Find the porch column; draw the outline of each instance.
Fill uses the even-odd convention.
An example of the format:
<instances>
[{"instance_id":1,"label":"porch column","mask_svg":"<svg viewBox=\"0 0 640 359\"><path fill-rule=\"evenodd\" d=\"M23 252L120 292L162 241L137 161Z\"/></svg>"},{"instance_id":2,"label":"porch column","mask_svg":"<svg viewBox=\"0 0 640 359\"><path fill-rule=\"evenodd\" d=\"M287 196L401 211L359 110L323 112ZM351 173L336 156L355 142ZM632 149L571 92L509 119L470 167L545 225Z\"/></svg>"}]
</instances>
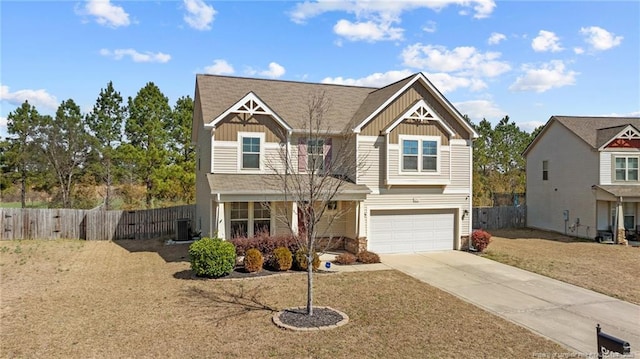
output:
<instances>
[{"instance_id":1,"label":"porch column","mask_svg":"<svg viewBox=\"0 0 640 359\"><path fill-rule=\"evenodd\" d=\"M291 221L291 230L297 237L298 231L298 211L297 202L293 201L291 203L292 208L291 215L292 216ZM285 204L286 206L286 201Z\"/></svg>"},{"instance_id":2,"label":"porch column","mask_svg":"<svg viewBox=\"0 0 640 359\"><path fill-rule=\"evenodd\" d=\"M217 214L216 217L216 226L215 231L217 231L217 237L220 238L225 239L226 237L226 232L225 207L224 202L218 202L216 209Z\"/></svg>"},{"instance_id":3,"label":"porch column","mask_svg":"<svg viewBox=\"0 0 640 359\"><path fill-rule=\"evenodd\" d=\"M617 204L616 217L616 243L626 245L628 244L626 238L624 225L624 221L623 204L621 197Z\"/></svg>"},{"instance_id":4,"label":"porch column","mask_svg":"<svg viewBox=\"0 0 640 359\"><path fill-rule=\"evenodd\" d=\"M356 204L357 225L356 232L356 237L359 238L367 237L366 228L366 222L365 209L363 205L362 206L362 202L358 201Z\"/></svg>"}]
</instances>

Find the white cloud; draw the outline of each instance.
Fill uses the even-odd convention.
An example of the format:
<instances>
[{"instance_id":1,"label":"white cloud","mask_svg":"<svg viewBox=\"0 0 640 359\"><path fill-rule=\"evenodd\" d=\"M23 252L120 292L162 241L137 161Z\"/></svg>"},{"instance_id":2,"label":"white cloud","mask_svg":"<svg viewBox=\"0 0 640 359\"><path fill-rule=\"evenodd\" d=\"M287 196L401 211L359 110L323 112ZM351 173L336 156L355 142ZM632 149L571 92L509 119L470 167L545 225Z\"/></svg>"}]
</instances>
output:
<instances>
[{"instance_id":1,"label":"white cloud","mask_svg":"<svg viewBox=\"0 0 640 359\"><path fill-rule=\"evenodd\" d=\"M422 8L427 8L435 11L439 11L450 5L454 5L466 7L473 7L475 18L486 18L492 13L497 4L492 0L441 0L437 1L427 0L399 1L371 1L363 0L345 1L320 0L316 1L306 1L302 3L298 3L290 13L291 20L297 23L303 23L307 20L327 12L340 11L354 14L360 18L369 18L376 17L382 19L398 18L404 12Z\"/></svg>"},{"instance_id":2,"label":"white cloud","mask_svg":"<svg viewBox=\"0 0 640 359\"><path fill-rule=\"evenodd\" d=\"M291 20L297 23L303 23L312 18L327 12L345 12L354 15L355 21L342 19L337 22L333 29L335 33L353 41L390 41L402 39L403 29L394 25L401 23L402 12L423 8L439 11L450 5L455 5L474 8L474 18L487 18L496 6L494 0L441 0L437 1L427 0L399 1L374 1L362 0L344 1L318 0L298 3L290 13ZM428 31L433 27L427 27L424 31Z\"/></svg>"},{"instance_id":3,"label":"white cloud","mask_svg":"<svg viewBox=\"0 0 640 359\"><path fill-rule=\"evenodd\" d=\"M488 44L493 45L499 44L502 41L506 40L507 36L501 33L493 32L490 36L488 40Z\"/></svg>"},{"instance_id":4,"label":"white cloud","mask_svg":"<svg viewBox=\"0 0 640 359\"><path fill-rule=\"evenodd\" d=\"M234 69L232 65L229 64L226 60L220 59L215 59L212 65L205 67L205 73L209 74L222 75L229 75L234 73Z\"/></svg>"},{"instance_id":5,"label":"white cloud","mask_svg":"<svg viewBox=\"0 0 640 359\"><path fill-rule=\"evenodd\" d=\"M268 66L269 68L268 70L264 70L260 71L249 68L245 71L246 74L251 75L255 75L257 74L261 76L272 78L278 78L285 74L286 71L284 67L279 64L275 62L270 62Z\"/></svg>"},{"instance_id":6,"label":"white cloud","mask_svg":"<svg viewBox=\"0 0 640 359\"><path fill-rule=\"evenodd\" d=\"M496 77L510 70L511 66L507 62L499 61L501 53L497 52L487 52L483 53L472 47L456 47L452 51L443 46L425 45L420 43L416 43L405 48L402 53L403 61L405 65L413 68L422 69L437 72L455 72L459 75L466 76Z\"/></svg>"},{"instance_id":7,"label":"white cloud","mask_svg":"<svg viewBox=\"0 0 640 359\"><path fill-rule=\"evenodd\" d=\"M463 115L467 115L473 122L477 124L483 119L491 120L494 119L499 119L505 116L505 112L499 108L496 104L488 100L473 100L469 101L457 102L453 104Z\"/></svg>"},{"instance_id":8,"label":"white cloud","mask_svg":"<svg viewBox=\"0 0 640 359\"><path fill-rule=\"evenodd\" d=\"M214 17L217 12L212 6L206 4L201 0L184 0L184 4L186 8L187 12L184 16L184 21L191 27L198 30L210 30Z\"/></svg>"},{"instance_id":9,"label":"white cloud","mask_svg":"<svg viewBox=\"0 0 640 359\"><path fill-rule=\"evenodd\" d=\"M604 114L600 116L613 117L640 117L640 110L636 111L634 111L627 113L615 113Z\"/></svg>"},{"instance_id":10,"label":"white cloud","mask_svg":"<svg viewBox=\"0 0 640 359\"><path fill-rule=\"evenodd\" d=\"M579 47L576 47L573 49L574 53L579 55L584 53L585 52L583 48Z\"/></svg>"},{"instance_id":11,"label":"white cloud","mask_svg":"<svg viewBox=\"0 0 640 359\"><path fill-rule=\"evenodd\" d=\"M533 39L531 45L535 52L546 52L548 51L553 52L558 52L563 50L560 44L559 38L555 33L548 31L540 30L538 36Z\"/></svg>"},{"instance_id":12,"label":"white cloud","mask_svg":"<svg viewBox=\"0 0 640 359\"><path fill-rule=\"evenodd\" d=\"M581 28L580 33L585 36L585 42L587 42L593 50L598 51L602 51L610 49L617 46L621 44L623 37L621 36L616 36L612 33L602 28L595 26L585 28Z\"/></svg>"},{"instance_id":13,"label":"white cloud","mask_svg":"<svg viewBox=\"0 0 640 359\"><path fill-rule=\"evenodd\" d=\"M459 88L467 88L472 91L479 91L488 87L486 83L482 79L455 76L445 73L427 73L426 76L440 92L444 94L455 91Z\"/></svg>"},{"instance_id":14,"label":"white cloud","mask_svg":"<svg viewBox=\"0 0 640 359\"><path fill-rule=\"evenodd\" d=\"M328 77L324 78L321 82L324 83L345 85L373 87L382 87L398 81L407 77L413 73L409 70L401 70L397 71L390 71L383 73L375 73L362 78L356 79L352 78L334 77L336 78Z\"/></svg>"},{"instance_id":15,"label":"white cloud","mask_svg":"<svg viewBox=\"0 0 640 359\"><path fill-rule=\"evenodd\" d=\"M428 33L435 33L437 29L437 26L435 22L433 21L428 21L427 24L422 27L422 30Z\"/></svg>"},{"instance_id":16,"label":"white cloud","mask_svg":"<svg viewBox=\"0 0 640 359\"><path fill-rule=\"evenodd\" d=\"M559 60L554 60L543 64L537 68L526 64L522 66L522 70L525 72L524 76L519 76L509 89L515 91L534 91L540 93L544 92L553 88L557 88L575 84L575 77L580 73L573 71L567 70L565 64Z\"/></svg>"},{"instance_id":17,"label":"white cloud","mask_svg":"<svg viewBox=\"0 0 640 359\"><path fill-rule=\"evenodd\" d=\"M12 93L7 85L0 85L0 100L5 101L16 106L20 106L25 100L37 108L42 107L52 110L58 109L58 101L56 96L49 94L46 90L42 89L35 90L29 89L24 89L13 92Z\"/></svg>"},{"instance_id":18,"label":"white cloud","mask_svg":"<svg viewBox=\"0 0 640 359\"><path fill-rule=\"evenodd\" d=\"M359 22L354 23L347 20L341 19L334 25L334 32L338 35L346 38L351 41L365 41L372 42L386 40L401 40L403 36L403 28L393 27L392 28L391 23L377 23L373 21Z\"/></svg>"},{"instance_id":19,"label":"white cloud","mask_svg":"<svg viewBox=\"0 0 640 359\"><path fill-rule=\"evenodd\" d=\"M165 63L171 60L171 55L160 52L155 53L151 52L140 53L134 49L116 49L112 51L107 49L101 49L100 52L101 56L111 57L116 60L120 60L126 56L128 56L135 62L150 62Z\"/></svg>"},{"instance_id":20,"label":"white cloud","mask_svg":"<svg viewBox=\"0 0 640 359\"><path fill-rule=\"evenodd\" d=\"M79 11L80 14L85 15L89 15L95 17L98 24L115 28L117 27L130 25L129 14L120 6L116 6L110 3L110 0L90 0L86 2L85 7Z\"/></svg>"},{"instance_id":21,"label":"white cloud","mask_svg":"<svg viewBox=\"0 0 640 359\"><path fill-rule=\"evenodd\" d=\"M0 117L0 127L5 127L6 129L7 123L7 117L1 116Z\"/></svg>"},{"instance_id":22,"label":"white cloud","mask_svg":"<svg viewBox=\"0 0 640 359\"><path fill-rule=\"evenodd\" d=\"M520 129L525 131L531 133L537 128L546 124L546 122L536 121L526 121L522 122L517 122L517 124Z\"/></svg>"}]
</instances>

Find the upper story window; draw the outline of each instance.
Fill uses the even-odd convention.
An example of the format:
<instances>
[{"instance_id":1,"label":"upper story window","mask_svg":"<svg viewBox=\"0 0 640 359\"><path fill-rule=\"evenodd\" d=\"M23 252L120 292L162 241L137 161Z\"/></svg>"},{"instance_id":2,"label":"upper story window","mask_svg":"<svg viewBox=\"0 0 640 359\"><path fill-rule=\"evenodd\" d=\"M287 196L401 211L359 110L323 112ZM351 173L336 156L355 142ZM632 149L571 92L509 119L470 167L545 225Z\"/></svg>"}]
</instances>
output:
<instances>
[{"instance_id":1,"label":"upper story window","mask_svg":"<svg viewBox=\"0 0 640 359\"><path fill-rule=\"evenodd\" d=\"M439 140L432 138L412 138L407 138L401 139L402 157L402 172L438 172L438 156Z\"/></svg>"},{"instance_id":2,"label":"upper story window","mask_svg":"<svg viewBox=\"0 0 640 359\"><path fill-rule=\"evenodd\" d=\"M307 142L307 170L314 169L321 172L324 168L324 146L325 144L323 139L309 139Z\"/></svg>"},{"instance_id":3,"label":"upper story window","mask_svg":"<svg viewBox=\"0 0 640 359\"><path fill-rule=\"evenodd\" d=\"M548 180L548 176L549 172L548 167L548 160L544 160L543 162L542 160L542 180L544 180L544 181Z\"/></svg>"},{"instance_id":4,"label":"upper story window","mask_svg":"<svg viewBox=\"0 0 640 359\"><path fill-rule=\"evenodd\" d=\"M615 181L639 181L639 161L640 157L615 156Z\"/></svg>"},{"instance_id":5,"label":"upper story window","mask_svg":"<svg viewBox=\"0 0 640 359\"><path fill-rule=\"evenodd\" d=\"M261 159L264 142L264 133L239 133L240 149L240 159L239 168L253 170L261 168Z\"/></svg>"}]
</instances>

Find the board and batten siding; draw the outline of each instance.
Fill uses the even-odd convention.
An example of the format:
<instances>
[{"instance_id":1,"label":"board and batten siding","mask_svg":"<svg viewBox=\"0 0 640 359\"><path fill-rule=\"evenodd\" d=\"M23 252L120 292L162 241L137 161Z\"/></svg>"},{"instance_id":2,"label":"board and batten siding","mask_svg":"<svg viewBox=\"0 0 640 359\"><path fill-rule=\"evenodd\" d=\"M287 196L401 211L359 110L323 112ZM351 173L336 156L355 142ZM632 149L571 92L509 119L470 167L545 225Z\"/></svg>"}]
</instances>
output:
<instances>
[{"instance_id":1,"label":"board and batten siding","mask_svg":"<svg viewBox=\"0 0 640 359\"><path fill-rule=\"evenodd\" d=\"M273 142L278 143L286 140L286 132L272 117L265 115L260 115L250 116L247 114L230 114L216 126L215 132L216 140L225 141L238 141L238 132L250 132L265 133L266 142Z\"/></svg>"},{"instance_id":2,"label":"board and batten siding","mask_svg":"<svg viewBox=\"0 0 640 359\"><path fill-rule=\"evenodd\" d=\"M417 82L401 94L371 121L362 128L361 135L370 136L377 135L391 123L392 123L418 101L424 99L425 101L448 126L452 128L456 135L462 138L470 138L471 134L446 110L422 84Z\"/></svg>"}]
</instances>

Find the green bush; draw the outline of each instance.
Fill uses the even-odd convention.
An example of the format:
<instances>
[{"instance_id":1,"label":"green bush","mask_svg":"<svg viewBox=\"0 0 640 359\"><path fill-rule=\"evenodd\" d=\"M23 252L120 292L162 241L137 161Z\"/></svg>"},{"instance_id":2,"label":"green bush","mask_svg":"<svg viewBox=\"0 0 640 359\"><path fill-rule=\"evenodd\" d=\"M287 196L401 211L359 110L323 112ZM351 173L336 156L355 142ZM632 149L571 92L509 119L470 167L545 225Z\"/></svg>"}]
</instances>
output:
<instances>
[{"instance_id":1,"label":"green bush","mask_svg":"<svg viewBox=\"0 0 640 359\"><path fill-rule=\"evenodd\" d=\"M274 249L273 253L269 261L269 267L277 271L286 271L292 268L293 257L291 251L285 247L279 247Z\"/></svg>"},{"instance_id":2,"label":"green bush","mask_svg":"<svg viewBox=\"0 0 640 359\"><path fill-rule=\"evenodd\" d=\"M259 250L253 248L247 250L245 254L244 261L243 260L245 270L251 273L261 271L264 261L263 256Z\"/></svg>"},{"instance_id":3,"label":"green bush","mask_svg":"<svg viewBox=\"0 0 640 359\"><path fill-rule=\"evenodd\" d=\"M479 229L481 230L474 230L471 237L472 243L475 250L482 253L491 242L492 235L486 231Z\"/></svg>"},{"instance_id":4,"label":"green bush","mask_svg":"<svg viewBox=\"0 0 640 359\"><path fill-rule=\"evenodd\" d=\"M308 264L307 257L308 251L302 248L295 252L294 259L294 266L296 270L306 271L308 268ZM315 252L313 256L312 267L313 270L317 270L320 265L320 260L318 254Z\"/></svg>"},{"instance_id":5,"label":"green bush","mask_svg":"<svg viewBox=\"0 0 640 359\"><path fill-rule=\"evenodd\" d=\"M227 275L233 271L236 261L236 254L234 245L232 243L216 238L205 237L191 244L189 248L189 253L191 265L191 269L199 276L212 277L219 277Z\"/></svg>"},{"instance_id":6,"label":"green bush","mask_svg":"<svg viewBox=\"0 0 640 359\"><path fill-rule=\"evenodd\" d=\"M358 253L356 256L357 261L366 264L376 263L380 263L380 260L379 255L373 252L367 251L366 250Z\"/></svg>"},{"instance_id":7,"label":"green bush","mask_svg":"<svg viewBox=\"0 0 640 359\"><path fill-rule=\"evenodd\" d=\"M346 252L335 257L334 262L340 264L344 265L348 265L352 264L356 262L356 256L350 253Z\"/></svg>"}]
</instances>

